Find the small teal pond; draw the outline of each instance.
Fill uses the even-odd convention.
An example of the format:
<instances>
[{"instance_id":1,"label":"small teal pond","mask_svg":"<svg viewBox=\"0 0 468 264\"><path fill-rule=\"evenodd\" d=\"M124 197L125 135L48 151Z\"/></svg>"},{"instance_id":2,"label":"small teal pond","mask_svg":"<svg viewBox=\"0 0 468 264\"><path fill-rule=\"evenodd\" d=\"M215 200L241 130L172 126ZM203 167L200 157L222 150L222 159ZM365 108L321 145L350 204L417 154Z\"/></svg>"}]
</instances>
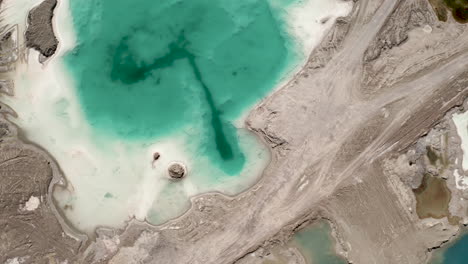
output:
<instances>
[{"instance_id":1,"label":"small teal pond","mask_svg":"<svg viewBox=\"0 0 468 264\"><path fill-rule=\"evenodd\" d=\"M293 245L297 245L300 251L306 259L309 264L346 264L347 262L342 258L336 254L335 249L335 242L331 234L331 229L329 225L325 222L319 222L298 232L293 238Z\"/></svg>"}]
</instances>

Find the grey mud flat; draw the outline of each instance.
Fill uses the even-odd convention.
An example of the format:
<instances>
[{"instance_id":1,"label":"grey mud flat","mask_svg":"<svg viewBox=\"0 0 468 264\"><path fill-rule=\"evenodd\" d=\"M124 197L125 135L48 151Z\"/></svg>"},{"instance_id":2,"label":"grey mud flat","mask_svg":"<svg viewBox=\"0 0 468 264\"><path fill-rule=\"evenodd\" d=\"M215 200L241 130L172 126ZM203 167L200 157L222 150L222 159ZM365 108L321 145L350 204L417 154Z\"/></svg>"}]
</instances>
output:
<instances>
[{"instance_id":1,"label":"grey mud flat","mask_svg":"<svg viewBox=\"0 0 468 264\"><path fill-rule=\"evenodd\" d=\"M339 19L310 57L307 63L292 81L263 100L248 116L247 125L271 148L272 160L259 181L248 190L232 198L212 192L191 198L192 206L184 215L161 226L155 226L132 220L124 230L98 229L94 239L86 239L72 230L55 209L51 196L52 185L63 179L54 161L44 151L20 140L21 132L5 120L0 147L0 226L0 262L20 260L24 263L166 263L189 264L261 263L274 251L289 251L281 248L299 229L319 219L329 220L338 241L338 251L351 263L427 263L432 251L454 237L463 223L468 223L466 203L451 204L452 213L460 218L460 224L450 224L447 219L419 219L415 212L416 203L412 190L429 167L418 161L422 159L418 142L431 138L438 126L444 123L448 133L454 133L449 114L461 110L468 95L468 27L449 18L448 22L439 22L427 0L357 0L349 16ZM41 197L39 208L33 211L23 209L31 196ZM42 39L50 27L29 26L38 30L30 35ZM294 248L286 254L292 257L290 263L304 263ZM30 39L33 48L47 51L51 47ZM462 155L454 143L449 151L452 160ZM467 194L452 191L453 202ZM12 65L15 61L2 58L2 66Z\"/></svg>"}]
</instances>

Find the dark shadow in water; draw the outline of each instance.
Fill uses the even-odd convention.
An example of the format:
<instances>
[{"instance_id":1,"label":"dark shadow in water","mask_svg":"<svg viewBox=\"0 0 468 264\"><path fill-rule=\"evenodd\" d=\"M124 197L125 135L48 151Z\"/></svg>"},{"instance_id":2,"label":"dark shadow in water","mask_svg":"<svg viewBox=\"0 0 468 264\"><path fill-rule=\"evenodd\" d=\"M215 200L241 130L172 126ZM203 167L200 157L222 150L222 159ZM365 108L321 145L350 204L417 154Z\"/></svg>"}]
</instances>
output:
<instances>
[{"instance_id":1,"label":"dark shadow in water","mask_svg":"<svg viewBox=\"0 0 468 264\"><path fill-rule=\"evenodd\" d=\"M201 73L196 63L194 54L188 54L188 58L190 65L191 65L197 79L199 81L203 88L206 99L210 108L211 113L212 117L211 120L211 124L214 130L215 136L215 140L217 148L221 156L224 160L228 160L233 158L233 151L229 143L223 130L223 126L222 122L220 118L220 111L216 107L211 93L209 89L203 81Z\"/></svg>"},{"instance_id":2,"label":"dark shadow in water","mask_svg":"<svg viewBox=\"0 0 468 264\"><path fill-rule=\"evenodd\" d=\"M155 59L151 64L137 63L128 46L128 38L124 38L116 49L114 54L113 63L113 67L111 71L111 79L114 81L118 80L125 84L130 85L145 79L152 71L170 67L178 60L186 59L191 67L196 78L201 85L211 112L211 125L215 134L215 141L218 152L223 160L229 160L233 158L233 150L224 132L222 120L220 119L221 113L217 108L210 90L204 81L200 70L196 62L196 56L187 49L189 43L186 39L183 30L179 35L176 41L169 44L169 52L163 56Z\"/></svg>"}]
</instances>

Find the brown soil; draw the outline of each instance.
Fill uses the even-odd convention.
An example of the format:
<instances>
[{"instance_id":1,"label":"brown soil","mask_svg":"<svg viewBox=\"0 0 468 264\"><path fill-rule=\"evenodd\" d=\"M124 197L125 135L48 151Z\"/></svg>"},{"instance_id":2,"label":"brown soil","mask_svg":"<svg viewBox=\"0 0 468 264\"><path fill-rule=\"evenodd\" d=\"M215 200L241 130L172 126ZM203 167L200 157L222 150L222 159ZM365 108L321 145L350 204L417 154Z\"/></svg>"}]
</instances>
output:
<instances>
[{"instance_id":1,"label":"brown soil","mask_svg":"<svg viewBox=\"0 0 468 264\"><path fill-rule=\"evenodd\" d=\"M438 219L451 216L450 215L448 208L451 197L451 191L447 188L445 180L426 174L424 177L420 187L414 190L415 195L417 203L416 207L416 211L418 215L421 219L430 217Z\"/></svg>"}]
</instances>

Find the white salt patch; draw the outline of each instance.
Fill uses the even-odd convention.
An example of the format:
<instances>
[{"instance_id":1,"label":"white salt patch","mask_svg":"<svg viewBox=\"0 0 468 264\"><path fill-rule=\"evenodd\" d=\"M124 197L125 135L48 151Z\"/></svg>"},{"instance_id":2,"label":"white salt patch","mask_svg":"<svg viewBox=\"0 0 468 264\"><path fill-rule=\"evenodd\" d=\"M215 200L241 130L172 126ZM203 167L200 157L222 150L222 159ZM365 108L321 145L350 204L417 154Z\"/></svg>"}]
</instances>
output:
<instances>
[{"instance_id":1,"label":"white salt patch","mask_svg":"<svg viewBox=\"0 0 468 264\"><path fill-rule=\"evenodd\" d=\"M158 197L162 190L169 182L168 172L167 169L172 162L178 161L189 167L193 166L191 162L192 158L189 157L184 150L187 143L182 140L184 139L178 139L171 137L170 139L162 140L150 146L147 150L147 157L153 157L154 153L158 152L161 156L155 161L152 159L148 161L151 166L147 167L142 181L140 184L138 194L133 198L136 208L135 217L140 220L145 220L149 210L150 210L154 202ZM184 184L193 180L188 176L188 180L183 182ZM157 175L160 177L155 177Z\"/></svg>"},{"instance_id":2,"label":"white salt patch","mask_svg":"<svg viewBox=\"0 0 468 264\"><path fill-rule=\"evenodd\" d=\"M5 264L21 264L25 262L27 258L30 258L28 257L14 257L16 258L11 258L6 260Z\"/></svg>"},{"instance_id":3,"label":"white salt patch","mask_svg":"<svg viewBox=\"0 0 468 264\"><path fill-rule=\"evenodd\" d=\"M352 10L352 1L332 0L301 0L294 4L287 11L287 19L292 35L297 38L302 48L305 55L308 56L311 52L320 42L324 36L324 35L332 26L337 18L345 16Z\"/></svg>"},{"instance_id":4,"label":"white salt patch","mask_svg":"<svg viewBox=\"0 0 468 264\"><path fill-rule=\"evenodd\" d=\"M455 178L456 188L460 190L464 190L468 189L468 176L462 175L459 174L458 170L455 170L454 173Z\"/></svg>"},{"instance_id":5,"label":"white salt patch","mask_svg":"<svg viewBox=\"0 0 468 264\"><path fill-rule=\"evenodd\" d=\"M453 117L453 121L455 124L457 131L458 134L461 140L461 147L463 152L462 167L464 171L468 171L468 110L467 112L459 114L454 114Z\"/></svg>"},{"instance_id":6,"label":"white salt patch","mask_svg":"<svg viewBox=\"0 0 468 264\"><path fill-rule=\"evenodd\" d=\"M306 181L299 186L298 191L302 191L309 183L309 180Z\"/></svg>"},{"instance_id":7,"label":"white salt patch","mask_svg":"<svg viewBox=\"0 0 468 264\"><path fill-rule=\"evenodd\" d=\"M40 205L40 201L38 197L32 196L31 196L27 202L25 204L23 208L23 210L32 211L36 210L39 206Z\"/></svg>"},{"instance_id":8,"label":"white salt patch","mask_svg":"<svg viewBox=\"0 0 468 264\"><path fill-rule=\"evenodd\" d=\"M4 263L9 264L20 264L19 260L17 259L19 258L14 258L12 259L6 259L8 260Z\"/></svg>"},{"instance_id":9,"label":"white salt patch","mask_svg":"<svg viewBox=\"0 0 468 264\"><path fill-rule=\"evenodd\" d=\"M432 33L432 27L430 25L426 25L423 27L423 31L428 34L431 33Z\"/></svg>"},{"instance_id":10,"label":"white salt patch","mask_svg":"<svg viewBox=\"0 0 468 264\"><path fill-rule=\"evenodd\" d=\"M53 24L54 29L56 36L59 41L59 46L54 56L58 56L59 57L63 55L74 48L77 42L76 39L76 35L73 24L72 16L68 0L59 0L54 13Z\"/></svg>"}]
</instances>

